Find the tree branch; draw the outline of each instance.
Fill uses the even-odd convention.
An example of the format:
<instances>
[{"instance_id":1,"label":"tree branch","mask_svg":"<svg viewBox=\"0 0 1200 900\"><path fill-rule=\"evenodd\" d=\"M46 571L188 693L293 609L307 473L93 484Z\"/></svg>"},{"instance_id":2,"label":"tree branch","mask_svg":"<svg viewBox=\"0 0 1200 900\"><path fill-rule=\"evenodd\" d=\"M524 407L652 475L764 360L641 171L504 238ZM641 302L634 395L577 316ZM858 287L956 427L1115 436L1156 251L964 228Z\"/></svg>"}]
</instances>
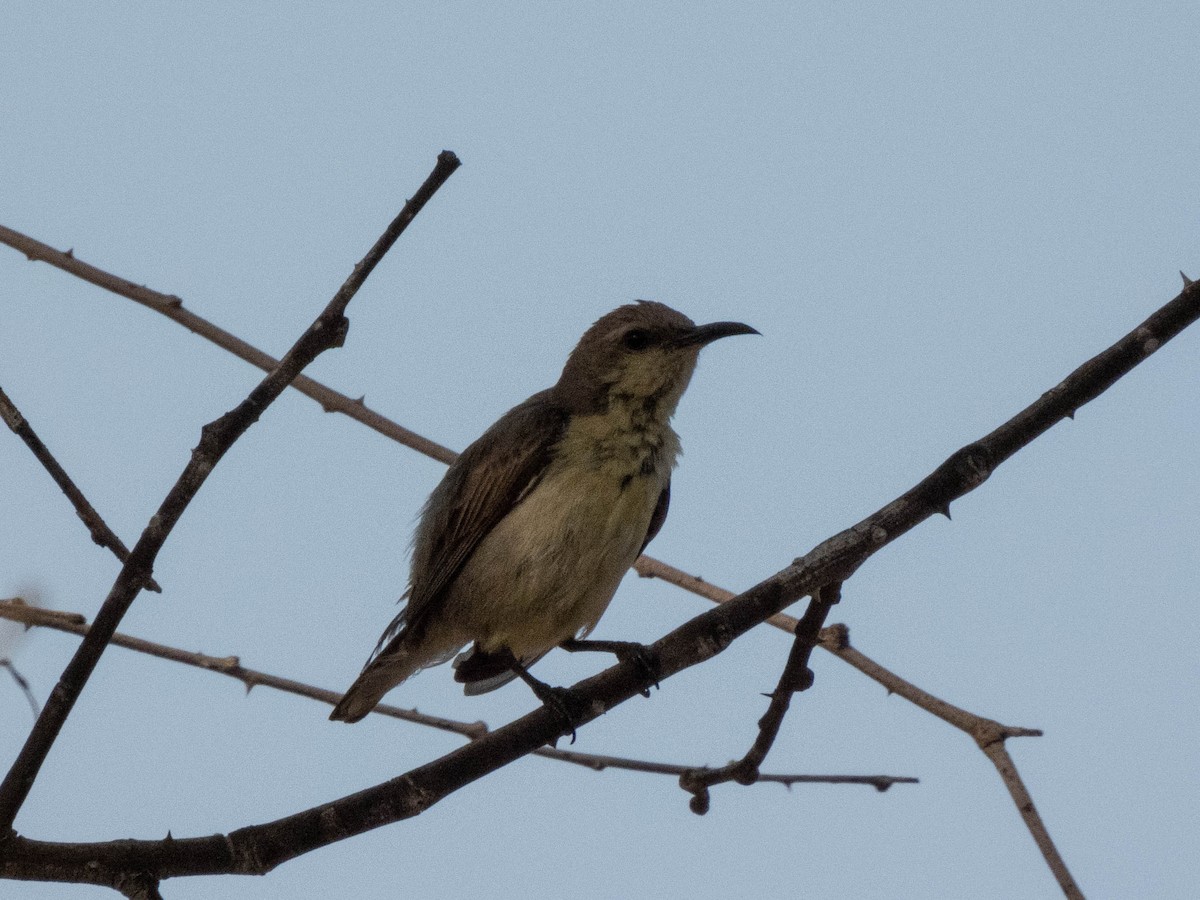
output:
<instances>
[{"instance_id":1,"label":"tree branch","mask_svg":"<svg viewBox=\"0 0 1200 900\"><path fill-rule=\"evenodd\" d=\"M178 520L214 467L236 440L253 424L305 366L326 350L343 344L349 324L343 312L363 282L425 204L460 164L454 154L443 150L432 173L359 263L318 317L281 360L278 366L234 409L205 426L189 463L154 515L123 566L90 631L63 672L17 758L0 786L0 851L3 847L11 826L65 720L126 611L151 578L154 560Z\"/></svg>"},{"instance_id":2,"label":"tree branch","mask_svg":"<svg viewBox=\"0 0 1200 900\"><path fill-rule=\"evenodd\" d=\"M116 632L109 643L133 651L227 676L241 682L248 693L253 687L262 686L332 705L342 699L339 693L242 666L238 656L219 657L180 649ZM697 771L695 767L545 747L533 751L533 755L577 765L596 771L611 768L648 773L678 776L690 771ZM89 630L85 617L79 614L45 609L27 604L18 598L0 600L0 618L21 623L29 627L43 627L84 637ZM457 734L469 739L475 739L489 732L488 725L479 721L470 723L427 714L386 704L378 704L373 713ZM917 778L882 775L828 775L764 774L759 781L789 786L800 783L865 784L884 792L896 783L919 783Z\"/></svg>"},{"instance_id":3,"label":"tree branch","mask_svg":"<svg viewBox=\"0 0 1200 900\"><path fill-rule=\"evenodd\" d=\"M110 528L57 461L7 394L0 387L0 416L12 431L19 436L53 479L72 504L78 516L87 527L95 544L110 549L121 563L128 561L129 552L126 546ZM146 589L161 593L161 588L152 578L146 582Z\"/></svg>"},{"instance_id":4,"label":"tree branch","mask_svg":"<svg viewBox=\"0 0 1200 900\"><path fill-rule=\"evenodd\" d=\"M821 629L819 646L879 683L887 689L971 736L996 769L1013 799L1019 813L1053 875L1068 898L1082 898L1082 893L1058 851L1004 743L1009 737L1042 736L1042 730L1005 725L951 704L907 681L850 645L848 627L842 623ZM656 560L643 557L637 564L639 575L664 579L719 604L727 602L736 596L731 592ZM707 785L690 779L681 781L681 786L693 793L692 810L701 813L708 809ZM782 630L794 632L801 620L783 613L777 613L765 621Z\"/></svg>"},{"instance_id":5,"label":"tree branch","mask_svg":"<svg viewBox=\"0 0 1200 900\"><path fill-rule=\"evenodd\" d=\"M1008 737L1041 736L1042 730L1005 725L951 704L907 681L850 645L848 626L838 623L822 629L818 646L865 674L887 689L971 736L995 767L1012 797L1027 828L1064 893L1069 898L1082 898L1082 894L1057 850L1004 743ZM654 559L642 556L637 563L638 574L644 577L663 579L719 604L733 600L736 594ZM776 613L765 622L785 631L795 632L801 620L784 613ZM698 795L693 792L692 810L699 812L707 810L707 794ZM684 790L691 790L691 783L680 780Z\"/></svg>"},{"instance_id":6,"label":"tree branch","mask_svg":"<svg viewBox=\"0 0 1200 900\"><path fill-rule=\"evenodd\" d=\"M1100 393L1200 316L1200 290L1190 286L1126 337L1073 372L1064 381L983 439L957 451L912 489L857 524L827 540L783 570L722 605L693 618L655 643L660 682L723 651L737 637L822 585L844 580L878 550L978 486L1008 457ZM359 833L419 814L451 793L564 734L560 716L543 707L440 758L380 785L275 821L212 837L94 844L55 844L14 837L0 849L0 876L39 879L52 869L58 879L110 885L126 872L145 873L159 879L190 874L263 873L296 856ZM582 701L578 727L648 688L646 673L634 661L622 662L571 687Z\"/></svg>"},{"instance_id":7,"label":"tree branch","mask_svg":"<svg viewBox=\"0 0 1200 900\"><path fill-rule=\"evenodd\" d=\"M1028 792L1004 743L1005 737L1013 735L1000 735L996 740L980 744L981 749L994 764L1052 873L1068 900L1084 900L1084 896L1059 853L1035 806L1031 796Z\"/></svg>"},{"instance_id":8,"label":"tree branch","mask_svg":"<svg viewBox=\"0 0 1200 900\"><path fill-rule=\"evenodd\" d=\"M154 310L247 362L267 372L273 371L280 363L275 358L208 320L185 308L180 297L159 292L120 277L76 258L72 249L63 252L22 233L0 225L0 242L22 252L30 261L43 261L83 280ZM320 404L326 412L339 412L406 446L448 464L456 455L453 451L390 420L366 406L363 398L353 399L301 374L290 385Z\"/></svg>"},{"instance_id":9,"label":"tree branch","mask_svg":"<svg viewBox=\"0 0 1200 900\"><path fill-rule=\"evenodd\" d=\"M29 704L35 719L39 713L40 709L31 689L29 682L16 668L10 659L6 658L0 658L0 668L4 668L8 671L20 690L23 692Z\"/></svg>"},{"instance_id":10,"label":"tree branch","mask_svg":"<svg viewBox=\"0 0 1200 900\"><path fill-rule=\"evenodd\" d=\"M683 773L679 778L680 787L692 794L690 809L698 815L706 814L710 805L709 787L733 781L748 787L760 779L760 768L776 739L790 705L793 694L807 690L813 683L814 676L808 665L812 650L818 643L822 626L831 609L841 599L841 583L823 586L814 592L804 615L796 625L792 647L776 688L771 694L768 709L758 723L758 734L752 746L742 758L719 768L696 769Z\"/></svg>"},{"instance_id":11,"label":"tree branch","mask_svg":"<svg viewBox=\"0 0 1200 900\"><path fill-rule=\"evenodd\" d=\"M850 645L848 628L841 624L822 630L822 646L882 685L890 692L901 696L970 736L996 769L1015 803L1018 811L1065 896L1082 900L1083 895L1058 851L1005 745L1005 741L1010 737L1042 736L1042 730L1009 726L988 718L982 717L935 697L885 668Z\"/></svg>"}]
</instances>

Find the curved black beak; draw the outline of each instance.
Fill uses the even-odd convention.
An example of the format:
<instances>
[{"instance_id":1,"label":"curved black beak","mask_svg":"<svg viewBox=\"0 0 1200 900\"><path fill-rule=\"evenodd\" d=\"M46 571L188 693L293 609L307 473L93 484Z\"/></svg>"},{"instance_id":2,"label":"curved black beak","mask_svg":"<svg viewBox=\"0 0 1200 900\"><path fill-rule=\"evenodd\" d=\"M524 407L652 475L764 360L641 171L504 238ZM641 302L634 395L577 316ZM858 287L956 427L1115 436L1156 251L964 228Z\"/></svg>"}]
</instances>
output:
<instances>
[{"instance_id":1,"label":"curved black beak","mask_svg":"<svg viewBox=\"0 0 1200 900\"><path fill-rule=\"evenodd\" d=\"M718 339L736 335L761 334L751 326L737 322L716 322L697 327L679 336L674 342L677 347L698 346L704 346Z\"/></svg>"}]
</instances>

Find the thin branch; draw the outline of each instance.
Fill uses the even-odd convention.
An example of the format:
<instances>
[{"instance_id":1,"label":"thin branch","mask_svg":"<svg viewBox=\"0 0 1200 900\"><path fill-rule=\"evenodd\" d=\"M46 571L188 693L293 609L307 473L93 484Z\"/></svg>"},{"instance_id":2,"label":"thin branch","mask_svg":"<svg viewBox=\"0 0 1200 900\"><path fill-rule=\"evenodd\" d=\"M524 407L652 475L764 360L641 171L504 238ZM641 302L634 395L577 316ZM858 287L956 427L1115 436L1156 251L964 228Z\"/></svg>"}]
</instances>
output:
<instances>
[{"instance_id":1,"label":"thin branch","mask_svg":"<svg viewBox=\"0 0 1200 900\"><path fill-rule=\"evenodd\" d=\"M1005 746L1003 736L990 743L980 745L982 750L994 764L1049 867L1065 896L1071 900L1084 900L1084 896L1059 853L1044 824Z\"/></svg>"},{"instance_id":2,"label":"thin branch","mask_svg":"<svg viewBox=\"0 0 1200 900\"><path fill-rule=\"evenodd\" d=\"M842 623L821 629L819 646L879 683L887 689L971 736L995 767L1012 797L1027 828L1067 898L1082 898L1082 894L1057 849L1004 743L1010 737L1042 736L1042 730L1005 725L949 703L907 681L850 645L848 627ZM637 563L638 573L644 577L663 579L719 604L732 600L736 594L656 560L643 557ZM778 613L765 620L777 628L794 633L801 620L783 613ZM707 793L693 793L692 810L699 812L707 810ZM681 780L681 786L690 791L693 782Z\"/></svg>"},{"instance_id":3,"label":"thin branch","mask_svg":"<svg viewBox=\"0 0 1200 900\"><path fill-rule=\"evenodd\" d=\"M311 699L333 706L340 700L342 695L336 692L245 667L237 656L219 657L181 649L116 632L109 643L129 650L227 676L242 682L248 694L253 687L262 686ZM609 768L678 776L697 768L682 765L543 747L534 751L534 755L569 763L599 772ZM26 604L19 598L0 600L0 618L21 623L29 627L41 627L85 637L89 630L85 617L79 614L46 609ZM470 723L431 715L381 703L372 711L381 715L457 734L468 739L475 739L489 732L488 726L480 721ZM761 776L760 781L788 786L799 783L866 784L883 792L896 783L919 783L917 778L882 775L824 775L770 774Z\"/></svg>"},{"instance_id":4,"label":"thin branch","mask_svg":"<svg viewBox=\"0 0 1200 900\"><path fill-rule=\"evenodd\" d=\"M34 718L38 716L40 709L30 685L28 681L16 668L12 661L6 658L0 658L0 667L8 670L14 681L23 692L31 708Z\"/></svg>"},{"instance_id":5,"label":"thin branch","mask_svg":"<svg viewBox=\"0 0 1200 900\"><path fill-rule=\"evenodd\" d=\"M890 693L894 693L972 736L983 735L990 738L996 728L1002 729L1006 737L1041 736L1041 730L1003 725L945 701L907 681L850 645L848 626L839 623L821 629L818 646L865 674L885 687ZM736 594L654 559L643 557L637 561L637 571L644 577L663 579L720 605L736 598ZM781 630L794 634L801 620L785 613L777 613L764 621Z\"/></svg>"},{"instance_id":6,"label":"thin branch","mask_svg":"<svg viewBox=\"0 0 1200 900\"><path fill-rule=\"evenodd\" d=\"M301 854L389 823L416 816L455 791L556 739L568 727L556 713L544 706L446 755L379 785L275 821L213 836L172 840L71 844L31 841L14 835L0 850L0 877L40 878L53 868L55 879L110 885L124 873L141 872L158 878L219 873L261 874ZM730 601L693 618L653 644L659 666L656 678L661 682L722 652L733 640L822 585L846 579L875 552L980 485L997 466L1067 415L1098 395L1200 316L1200 288L1190 286L1126 337L1076 370L1067 379L983 439L960 449L911 490L852 527L828 539L789 566ZM582 726L649 687L647 673L633 660L622 662L570 688L581 702L575 727Z\"/></svg>"},{"instance_id":7,"label":"thin branch","mask_svg":"<svg viewBox=\"0 0 1200 900\"><path fill-rule=\"evenodd\" d=\"M771 694L768 709L758 722L758 734L752 746L742 758L717 769L706 768L688 771L679 776L680 787L692 794L690 809L698 815L706 814L710 805L709 789L715 785L732 781L748 786L759 780L761 766L774 743L790 706L792 696L811 687L814 677L808 665L812 650L818 643L822 626L831 609L841 599L841 583L823 586L814 592L804 615L797 624L792 647L776 688Z\"/></svg>"},{"instance_id":8,"label":"thin branch","mask_svg":"<svg viewBox=\"0 0 1200 900\"><path fill-rule=\"evenodd\" d=\"M635 561L634 569L640 577L659 579L718 604L727 602L735 598L737 594L650 556L643 555ZM765 620L765 622L789 634L794 634L799 618L783 613L778 613Z\"/></svg>"},{"instance_id":9,"label":"thin branch","mask_svg":"<svg viewBox=\"0 0 1200 900\"><path fill-rule=\"evenodd\" d=\"M1025 824L1066 897L1082 899L1083 895L1058 851L1005 745L1006 739L1014 737L1041 736L1042 730L1011 726L977 715L934 696L910 683L851 646L847 626L838 624L822 630L821 645L886 688L969 735L997 770L1012 798Z\"/></svg>"},{"instance_id":10,"label":"thin branch","mask_svg":"<svg viewBox=\"0 0 1200 900\"><path fill-rule=\"evenodd\" d=\"M169 318L247 362L267 372L273 371L280 363L275 358L184 307L182 299L132 282L78 259L72 250L62 252L27 235L0 225L0 242L22 252L30 261L42 261L113 293L134 301ZM394 422L366 406L363 398L353 399L302 374L297 376L291 386L320 404L326 412L339 412L406 446L444 463L450 463L456 455L453 451Z\"/></svg>"},{"instance_id":11,"label":"thin branch","mask_svg":"<svg viewBox=\"0 0 1200 900\"><path fill-rule=\"evenodd\" d=\"M128 560L129 552L126 546L110 528L57 461L7 394L0 387L0 416L8 426L27 446L53 479L72 504L78 516L88 528L94 543L107 548L123 563ZM146 589L160 593L162 588L151 578L146 585Z\"/></svg>"},{"instance_id":12,"label":"thin branch","mask_svg":"<svg viewBox=\"0 0 1200 900\"><path fill-rule=\"evenodd\" d=\"M1079 899L1083 896L1056 847L1004 743L1010 737L1041 736L1042 730L1006 725L951 704L916 686L851 646L847 625L836 624L821 630L819 646L879 683L887 689L971 736L997 770L1014 801L1025 824L1066 897ZM719 604L734 599L733 593L661 562L643 557L637 564L639 575L664 579ZM702 812L708 809L708 795L703 782L681 779L681 786L693 793L692 811ZM780 629L794 632L801 621L782 612L765 620Z\"/></svg>"},{"instance_id":13,"label":"thin branch","mask_svg":"<svg viewBox=\"0 0 1200 900\"><path fill-rule=\"evenodd\" d=\"M821 646L882 685L890 692L900 696L969 735L982 747L995 741L1015 737L1041 737L1042 730L1005 725L956 706L921 689L881 665L852 646L849 641L849 631L845 625L838 624L822 630Z\"/></svg>"},{"instance_id":14,"label":"thin branch","mask_svg":"<svg viewBox=\"0 0 1200 900\"><path fill-rule=\"evenodd\" d=\"M126 611L151 577L154 560L181 515L227 450L254 423L304 367L325 350L342 345L349 325L343 312L363 282L425 204L460 164L452 152L442 151L433 172L378 239L310 327L302 335L270 374L234 409L205 426L189 463L154 515L123 566L92 627L64 671L11 769L0 785L0 850L4 847L6 837L70 711Z\"/></svg>"}]
</instances>

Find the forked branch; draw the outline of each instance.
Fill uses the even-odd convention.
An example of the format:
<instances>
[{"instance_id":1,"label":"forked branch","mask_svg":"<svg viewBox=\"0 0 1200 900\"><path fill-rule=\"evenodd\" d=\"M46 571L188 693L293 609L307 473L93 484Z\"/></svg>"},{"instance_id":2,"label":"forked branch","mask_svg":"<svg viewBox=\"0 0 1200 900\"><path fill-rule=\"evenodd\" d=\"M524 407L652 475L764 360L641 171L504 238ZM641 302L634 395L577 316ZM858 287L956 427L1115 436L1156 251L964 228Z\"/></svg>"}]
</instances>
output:
<instances>
[{"instance_id":1,"label":"forked branch","mask_svg":"<svg viewBox=\"0 0 1200 900\"><path fill-rule=\"evenodd\" d=\"M151 582L154 560L176 523L220 459L303 369L323 351L343 344L348 324L343 312L361 285L428 200L460 164L454 154L444 150L430 176L375 243L313 323L279 362L239 406L205 426L190 460L129 555L87 635L68 664L15 761L0 786L0 854L5 850L14 820L35 781L44 760L116 628L138 593Z\"/></svg>"},{"instance_id":2,"label":"forked branch","mask_svg":"<svg viewBox=\"0 0 1200 900\"><path fill-rule=\"evenodd\" d=\"M691 810L701 816L708 811L710 803L709 787L733 781L743 785L752 785L761 778L760 768L776 739L795 693L804 691L812 686L814 677L808 665L812 650L818 643L822 626L831 609L841 599L841 583L823 586L813 593L804 616L796 623L792 647L775 689L771 694L768 708L758 723L758 736L744 757L719 768L694 769L680 776L680 786L693 795L690 804Z\"/></svg>"},{"instance_id":3,"label":"forked branch","mask_svg":"<svg viewBox=\"0 0 1200 900\"><path fill-rule=\"evenodd\" d=\"M0 416L9 427L26 445L59 487L71 503L79 517L88 528L94 543L109 550L123 563L128 560L129 552L126 546L105 522L37 435L32 426L4 391L0 388ZM146 581L146 589L157 592L162 590L152 578Z\"/></svg>"}]
</instances>

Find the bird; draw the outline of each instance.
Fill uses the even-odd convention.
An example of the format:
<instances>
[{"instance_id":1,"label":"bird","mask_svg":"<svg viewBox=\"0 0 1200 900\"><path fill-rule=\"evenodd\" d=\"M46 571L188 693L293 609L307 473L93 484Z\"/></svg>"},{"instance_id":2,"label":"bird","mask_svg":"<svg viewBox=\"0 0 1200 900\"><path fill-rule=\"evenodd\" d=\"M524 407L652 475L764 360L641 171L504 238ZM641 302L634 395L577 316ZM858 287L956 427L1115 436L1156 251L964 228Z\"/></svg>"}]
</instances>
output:
<instances>
[{"instance_id":1,"label":"bird","mask_svg":"<svg viewBox=\"0 0 1200 900\"><path fill-rule=\"evenodd\" d=\"M508 411L454 460L424 506L414 535L406 605L384 632L361 673L332 710L330 720L359 722L392 690L417 671L455 658L454 677L468 695L480 694L520 677L544 703L554 703L559 691L531 676L527 669L552 649L609 651L650 665L640 643L584 640L607 609L622 578L664 524L670 501L671 475L682 448L670 421L694 371L700 350L717 339L760 332L738 321L696 325L691 319L661 302L640 300L608 312L587 329L568 358L557 382Z\"/></svg>"}]
</instances>

